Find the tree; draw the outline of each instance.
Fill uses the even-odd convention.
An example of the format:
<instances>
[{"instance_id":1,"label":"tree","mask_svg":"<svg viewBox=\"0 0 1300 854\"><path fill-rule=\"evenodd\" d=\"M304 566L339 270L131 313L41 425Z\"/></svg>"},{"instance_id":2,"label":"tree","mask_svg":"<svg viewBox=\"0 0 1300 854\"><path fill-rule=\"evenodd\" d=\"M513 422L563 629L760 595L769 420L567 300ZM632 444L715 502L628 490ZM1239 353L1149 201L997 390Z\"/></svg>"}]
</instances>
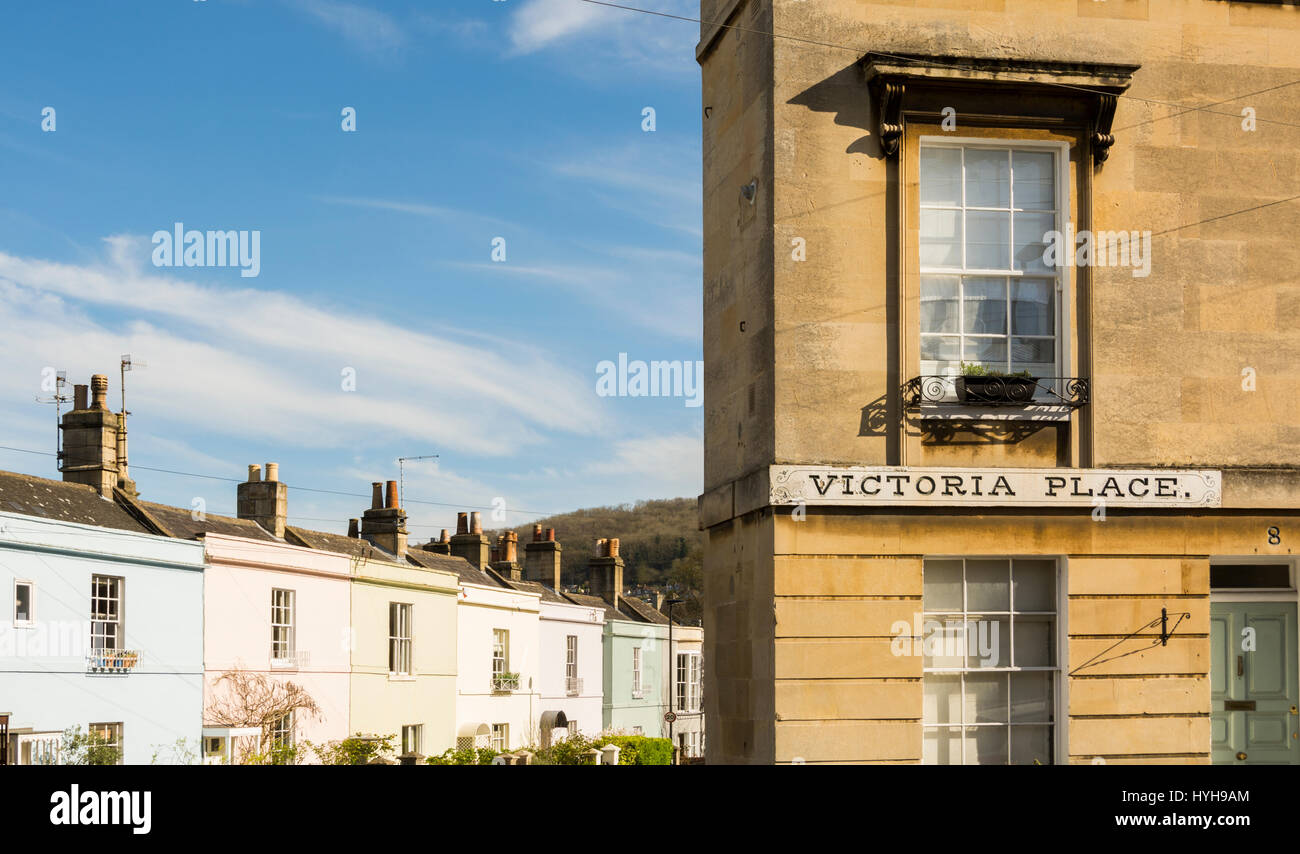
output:
<instances>
[{"instance_id":1,"label":"tree","mask_svg":"<svg viewBox=\"0 0 1300 854\"><path fill-rule=\"evenodd\" d=\"M67 728L62 735L62 756L64 764L73 765L117 765L121 759L121 750L110 743L108 737L97 731L82 733L80 726Z\"/></svg>"},{"instance_id":2,"label":"tree","mask_svg":"<svg viewBox=\"0 0 1300 854\"><path fill-rule=\"evenodd\" d=\"M294 745L273 743L274 726L288 714L296 727L302 714L314 720L321 718L321 709L305 689L293 682L274 680L261 673L254 673L237 668L223 673L214 682L212 696L204 716L209 725L219 727L258 727L261 732L258 751L246 752L239 757L240 762L256 762L260 764L295 764L302 755Z\"/></svg>"}]
</instances>

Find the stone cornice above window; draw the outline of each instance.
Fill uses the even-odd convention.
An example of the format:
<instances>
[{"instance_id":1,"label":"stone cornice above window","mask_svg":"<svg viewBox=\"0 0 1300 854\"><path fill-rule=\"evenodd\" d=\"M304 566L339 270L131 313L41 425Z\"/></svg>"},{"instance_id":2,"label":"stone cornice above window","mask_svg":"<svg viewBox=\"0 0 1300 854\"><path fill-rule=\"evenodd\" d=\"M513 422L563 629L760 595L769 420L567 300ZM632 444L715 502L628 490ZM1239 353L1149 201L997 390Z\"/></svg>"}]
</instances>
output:
<instances>
[{"instance_id":1,"label":"stone cornice above window","mask_svg":"<svg viewBox=\"0 0 1300 854\"><path fill-rule=\"evenodd\" d=\"M869 52L860 60L877 106L877 126L881 147L887 156L896 155L909 111L936 117L936 95L955 101L954 95L964 94L982 98L981 119L1004 124L1027 123L1083 117L1089 131L1095 164L1104 162L1115 139L1110 133L1118 96L1127 90L1139 65L1002 58L989 58Z\"/></svg>"}]
</instances>

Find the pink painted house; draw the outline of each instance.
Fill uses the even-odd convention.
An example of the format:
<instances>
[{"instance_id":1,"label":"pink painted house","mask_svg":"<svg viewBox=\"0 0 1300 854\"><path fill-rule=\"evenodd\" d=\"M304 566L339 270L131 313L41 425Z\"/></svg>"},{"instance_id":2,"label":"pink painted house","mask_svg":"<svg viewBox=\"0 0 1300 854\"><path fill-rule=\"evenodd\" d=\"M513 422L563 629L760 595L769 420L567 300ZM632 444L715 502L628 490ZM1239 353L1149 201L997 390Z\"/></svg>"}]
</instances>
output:
<instances>
[{"instance_id":1,"label":"pink painted house","mask_svg":"<svg viewBox=\"0 0 1300 854\"><path fill-rule=\"evenodd\" d=\"M202 754L205 762L218 764L253 748L264 753L269 746L316 744L342 740L350 735L351 564L348 555L290 544L284 540L286 491L275 464L268 464L265 481L250 465L250 480L239 486L240 515L246 518L232 518L142 501L119 494L118 500L156 532L179 538L201 540L205 546L204 601L204 709ZM301 710L278 720L264 719L258 729L250 728L248 716L236 721L221 712L233 706L257 710L259 688L283 693L289 683L308 694L319 710L315 715ZM255 690L236 690L232 672ZM299 761L315 761L309 750Z\"/></svg>"}]
</instances>

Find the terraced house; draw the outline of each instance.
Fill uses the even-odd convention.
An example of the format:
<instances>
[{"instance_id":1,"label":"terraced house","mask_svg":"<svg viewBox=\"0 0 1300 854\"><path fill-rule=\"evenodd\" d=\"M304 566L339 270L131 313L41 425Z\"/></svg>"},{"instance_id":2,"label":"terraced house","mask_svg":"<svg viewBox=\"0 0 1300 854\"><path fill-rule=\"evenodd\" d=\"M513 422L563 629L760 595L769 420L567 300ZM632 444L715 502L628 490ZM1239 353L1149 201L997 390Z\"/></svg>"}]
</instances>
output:
<instances>
[{"instance_id":1,"label":"terraced house","mask_svg":"<svg viewBox=\"0 0 1300 854\"><path fill-rule=\"evenodd\" d=\"M1300 763L1296 566L1300 529L1300 281L1296 274L1300 171L1300 34L1291 3L1214 0L995 0L991 2L704 0L697 57L703 69L705 436L705 701L710 759L754 763Z\"/></svg>"}]
</instances>

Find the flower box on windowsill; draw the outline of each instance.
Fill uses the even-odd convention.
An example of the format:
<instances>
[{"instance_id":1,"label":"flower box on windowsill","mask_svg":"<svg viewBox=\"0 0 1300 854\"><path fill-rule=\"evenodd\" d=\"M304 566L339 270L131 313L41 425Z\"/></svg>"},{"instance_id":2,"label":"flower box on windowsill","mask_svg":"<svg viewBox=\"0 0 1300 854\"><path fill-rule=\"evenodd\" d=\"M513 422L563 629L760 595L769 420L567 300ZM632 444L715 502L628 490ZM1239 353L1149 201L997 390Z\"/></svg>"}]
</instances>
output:
<instances>
[{"instance_id":1,"label":"flower box on windowsill","mask_svg":"<svg viewBox=\"0 0 1300 854\"><path fill-rule=\"evenodd\" d=\"M124 673L132 671L137 667L140 657L140 652L136 650L104 649L96 649L87 653L87 670L93 672Z\"/></svg>"},{"instance_id":2,"label":"flower box on windowsill","mask_svg":"<svg viewBox=\"0 0 1300 854\"><path fill-rule=\"evenodd\" d=\"M1026 404L1032 402L1038 387L1038 379L1034 377L1012 376L959 376L954 380L958 401L963 404Z\"/></svg>"},{"instance_id":3,"label":"flower box on windowsill","mask_svg":"<svg viewBox=\"0 0 1300 854\"><path fill-rule=\"evenodd\" d=\"M518 673L504 673L492 676L492 691L495 693L510 693L519 690L519 686L520 678Z\"/></svg>"}]
</instances>

